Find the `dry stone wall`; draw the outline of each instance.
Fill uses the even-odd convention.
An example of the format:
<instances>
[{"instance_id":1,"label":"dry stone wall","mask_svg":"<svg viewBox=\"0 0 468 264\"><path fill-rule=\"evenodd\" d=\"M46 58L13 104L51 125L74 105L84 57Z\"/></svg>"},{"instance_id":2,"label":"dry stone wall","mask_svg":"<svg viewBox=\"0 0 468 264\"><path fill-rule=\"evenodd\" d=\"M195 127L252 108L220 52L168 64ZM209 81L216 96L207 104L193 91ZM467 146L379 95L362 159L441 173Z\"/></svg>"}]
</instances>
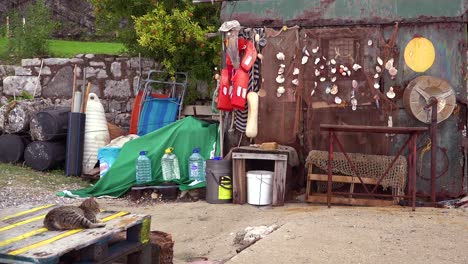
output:
<instances>
[{"instance_id":1,"label":"dry stone wall","mask_svg":"<svg viewBox=\"0 0 468 264\"><path fill-rule=\"evenodd\" d=\"M70 106L71 102L73 83L73 71L75 64L77 67L77 90L91 82L91 91L99 96L104 107L108 121L123 127L128 127L134 100L138 87L138 79L140 66L139 59L134 57L108 56L102 56L91 54L80 54L73 58L22 59L21 66L0 65L0 103L4 104L11 96L19 96L24 91L36 97L49 98L58 106ZM149 70L159 68L153 59L141 58L142 78L146 78Z\"/></svg>"}]
</instances>

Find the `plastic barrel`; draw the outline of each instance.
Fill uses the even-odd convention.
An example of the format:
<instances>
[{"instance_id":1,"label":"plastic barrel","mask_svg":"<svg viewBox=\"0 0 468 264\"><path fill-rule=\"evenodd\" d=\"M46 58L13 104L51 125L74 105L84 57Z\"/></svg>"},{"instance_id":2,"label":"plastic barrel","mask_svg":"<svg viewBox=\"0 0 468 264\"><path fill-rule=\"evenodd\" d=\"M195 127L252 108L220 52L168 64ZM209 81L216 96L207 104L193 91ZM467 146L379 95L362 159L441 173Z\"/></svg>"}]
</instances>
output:
<instances>
[{"instance_id":1,"label":"plastic barrel","mask_svg":"<svg viewBox=\"0 0 468 264\"><path fill-rule=\"evenodd\" d=\"M85 123L86 115L81 113L74 113L70 112L69 115L67 142L66 159L65 174L69 176L71 175L76 176L81 176L82 172L83 155L84 139Z\"/></svg>"},{"instance_id":2,"label":"plastic barrel","mask_svg":"<svg viewBox=\"0 0 468 264\"><path fill-rule=\"evenodd\" d=\"M272 193L273 171L256 170L254 171L247 171L247 203L254 205L268 205L272 203Z\"/></svg>"},{"instance_id":3,"label":"plastic barrel","mask_svg":"<svg viewBox=\"0 0 468 264\"><path fill-rule=\"evenodd\" d=\"M232 164L230 160L206 160L206 201L213 204L228 203L232 203Z\"/></svg>"},{"instance_id":4,"label":"plastic barrel","mask_svg":"<svg viewBox=\"0 0 468 264\"><path fill-rule=\"evenodd\" d=\"M70 110L67 106L67 108L61 108L46 110L37 113L32 119L30 123L30 133L33 140L37 140L46 141L53 140L62 139L66 138L68 126L68 118Z\"/></svg>"},{"instance_id":5,"label":"plastic barrel","mask_svg":"<svg viewBox=\"0 0 468 264\"><path fill-rule=\"evenodd\" d=\"M56 168L63 164L65 160L65 156L66 148L64 142L36 141L35 141L26 146L24 157L26 165L27 165L36 170L42 171Z\"/></svg>"},{"instance_id":6,"label":"plastic barrel","mask_svg":"<svg viewBox=\"0 0 468 264\"><path fill-rule=\"evenodd\" d=\"M0 136L0 162L7 163L15 163L23 161L24 153L25 148L31 141L26 137L14 134L5 134Z\"/></svg>"}]
</instances>

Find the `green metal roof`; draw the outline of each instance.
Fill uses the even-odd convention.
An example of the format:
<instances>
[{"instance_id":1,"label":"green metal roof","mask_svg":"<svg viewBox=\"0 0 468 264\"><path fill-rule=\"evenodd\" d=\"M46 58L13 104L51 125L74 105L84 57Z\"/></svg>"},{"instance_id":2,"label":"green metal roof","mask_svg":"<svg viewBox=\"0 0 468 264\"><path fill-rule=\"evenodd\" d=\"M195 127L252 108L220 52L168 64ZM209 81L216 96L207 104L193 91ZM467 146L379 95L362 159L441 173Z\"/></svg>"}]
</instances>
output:
<instances>
[{"instance_id":1,"label":"green metal roof","mask_svg":"<svg viewBox=\"0 0 468 264\"><path fill-rule=\"evenodd\" d=\"M337 25L349 23L356 24L369 24L388 23L396 21L407 22L416 22L467 21L468 0L254 0L252 1L232 1L224 2L221 17L223 21L235 19L239 21L242 25L255 26L268 26L295 25L309 26L332 25Z\"/></svg>"}]
</instances>

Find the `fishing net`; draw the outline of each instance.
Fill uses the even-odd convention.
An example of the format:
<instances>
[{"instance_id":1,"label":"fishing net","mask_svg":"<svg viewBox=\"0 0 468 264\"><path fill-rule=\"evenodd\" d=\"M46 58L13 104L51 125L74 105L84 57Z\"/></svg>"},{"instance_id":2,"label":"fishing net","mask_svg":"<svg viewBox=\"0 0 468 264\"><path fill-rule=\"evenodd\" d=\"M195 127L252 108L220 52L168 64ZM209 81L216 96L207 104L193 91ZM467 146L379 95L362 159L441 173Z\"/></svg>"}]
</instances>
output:
<instances>
[{"instance_id":1,"label":"fishing net","mask_svg":"<svg viewBox=\"0 0 468 264\"><path fill-rule=\"evenodd\" d=\"M395 156L374 155L355 153L347 153L348 157L351 159L358 174L356 174L346 159L343 153L339 152L333 152L333 159L332 170L334 175L339 174L349 176L356 176L379 179L391 163ZM385 191L390 187L393 195L404 195L404 191L406 183L407 167L407 160L401 155L395 162L394 164L380 184ZM314 166L324 171L328 170L328 151L318 151L314 150L309 152L306 162L308 173L313 173ZM317 182L318 192L324 192L327 188L327 182ZM334 190L341 187L345 184L336 182L331 185Z\"/></svg>"}]
</instances>

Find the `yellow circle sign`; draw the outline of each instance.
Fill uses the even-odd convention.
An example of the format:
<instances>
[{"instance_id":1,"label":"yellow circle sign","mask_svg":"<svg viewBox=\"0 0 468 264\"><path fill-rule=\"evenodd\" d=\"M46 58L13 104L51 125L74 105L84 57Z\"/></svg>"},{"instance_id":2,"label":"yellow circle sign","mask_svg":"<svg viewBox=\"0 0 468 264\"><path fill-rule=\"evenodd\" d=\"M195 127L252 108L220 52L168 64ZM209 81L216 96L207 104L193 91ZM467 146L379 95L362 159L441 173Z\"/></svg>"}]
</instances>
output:
<instances>
[{"instance_id":1,"label":"yellow circle sign","mask_svg":"<svg viewBox=\"0 0 468 264\"><path fill-rule=\"evenodd\" d=\"M431 41L426 38L422 37L415 37L407 44L404 53L404 58L406 63L413 71L418 72L424 72L432 66L435 60L435 49Z\"/></svg>"}]
</instances>

